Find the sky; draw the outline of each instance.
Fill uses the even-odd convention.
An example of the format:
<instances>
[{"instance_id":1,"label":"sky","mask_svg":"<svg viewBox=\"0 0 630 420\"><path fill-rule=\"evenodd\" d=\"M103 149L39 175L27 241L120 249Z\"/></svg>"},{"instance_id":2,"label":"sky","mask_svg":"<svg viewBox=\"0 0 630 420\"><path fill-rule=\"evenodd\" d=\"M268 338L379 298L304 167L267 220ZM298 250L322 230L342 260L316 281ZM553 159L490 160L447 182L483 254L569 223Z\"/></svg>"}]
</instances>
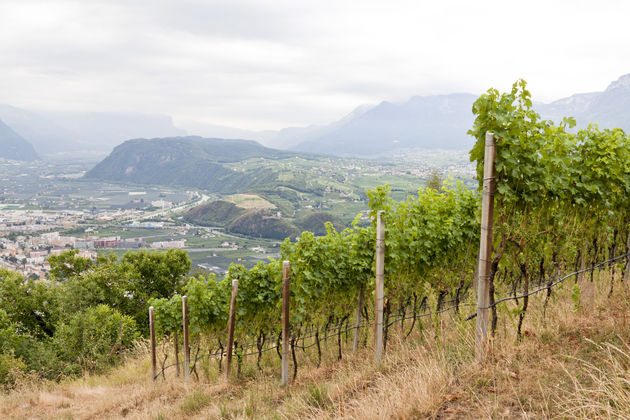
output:
<instances>
[{"instance_id":1,"label":"sky","mask_svg":"<svg viewBox=\"0 0 630 420\"><path fill-rule=\"evenodd\" d=\"M172 115L176 122L189 120L255 130L326 123L339 119L360 105L387 101L402 102L413 96L464 92L480 94L491 87L506 91L517 78L525 78L535 100L547 102L577 93L604 90L609 83L630 71L630 33L627 26L630 1L532 0L528 1L380 0L345 1L141 0L0 0L0 102L28 109L85 111L116 111Z\"/></svg>"}]
</instances>

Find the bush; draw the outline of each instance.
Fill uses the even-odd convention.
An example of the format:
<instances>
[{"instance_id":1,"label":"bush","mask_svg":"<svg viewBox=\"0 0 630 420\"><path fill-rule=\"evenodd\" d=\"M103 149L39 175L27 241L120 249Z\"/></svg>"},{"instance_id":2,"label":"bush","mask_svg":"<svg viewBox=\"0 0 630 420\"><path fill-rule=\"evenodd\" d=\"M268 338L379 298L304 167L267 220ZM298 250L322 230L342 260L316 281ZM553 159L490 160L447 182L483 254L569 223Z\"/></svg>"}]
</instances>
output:
<instances>
[{"instance_id":1,"label":"bush","mask_svg":"<svg viewBox=\"0 0 630 420\"><path fill-rule=\"evenodd\" d=\"M10 389L14 387L18 379L22 377L26 371L26 365L20 358L16 358L12 353L0 353L0 388L6 389Z\"/></svg>"},{"instance_id":2,"label":"bush","mask_svg":"<svg viewBox=\"0 0 630 420\"><path fill-rule=\"evenodd\" d=\"M119 362L125 351L133 347L134 341L139 335L135 321L131 318L106 305L99 305L87 309L72 316L68 322L59 326L54 337L54 341L61 359L67 363L66 373L70 374L82 371L88 371L92 372L101 370L105 367Z\"/></svg>"}]
</instances>

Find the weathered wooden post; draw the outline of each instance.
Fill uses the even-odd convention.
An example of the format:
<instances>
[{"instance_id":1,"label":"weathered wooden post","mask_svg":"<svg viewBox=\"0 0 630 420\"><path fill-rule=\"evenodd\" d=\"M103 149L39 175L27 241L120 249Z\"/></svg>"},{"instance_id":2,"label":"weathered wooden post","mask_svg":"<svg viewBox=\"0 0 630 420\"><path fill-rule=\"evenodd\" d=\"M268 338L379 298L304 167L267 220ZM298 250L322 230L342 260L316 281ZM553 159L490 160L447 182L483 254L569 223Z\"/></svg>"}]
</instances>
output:
<instances>
[{"instance_id":1,"label":"weathered wooden post","mask_svg":"<svg viewBox=\"0 0 630 420\"><path fill-rule=\"evenodd\" d=\"M627 287L630 276L630 255L626 257L625 267L624 270L623 281ZM627 239L626 250L626 252L630 252L630 231L629 231Z\"/></svg>"},{"instance_id":2,"label":"weathered wooden post","mask_svg":"<svg viewBox=\"0 0 630 420\"><path fill-rule=\"evenodd\" d=\"M385 228L383 220L383 210L378 210L377 215L376 246L375 277L375 321L374 352L374 360L378 363L382 360L383 344L383 319L384 297L384 265L385 243Z\"/></svg>"},{"instance_id":3,"label":"weathered wooden post","mask_svg":"<svg viewBox=\"0 0 630 420\"><path fill-rule=\"evenodd\" d=\"M150 341L151 353L152 375L152 382L155 387L156 379L156 348L155 328L154 321L154 308L149 306Z\"/></svg>"},{"instance_id":4,"label":"weathered wooden post","mask_svg":"<svg viewBox=\"0 0 630 420\"><path fill-rule=\"evenodd\" d=\"M178 335L177 331L174 331L174 348L175 356L176 372L176 376L179 377L180 375L180 369L179 354L179 350Z\"/></svg>"},{"instance_id":5,"label":"weathered wooden post","mask_svg":"<svg viewBox=\"0 0 630 420\"><path fill-rule=\"evenodd\" d=\"M477 361L482 361L486 358L487 350L488 308L490 300L489 287L493 241L494 196L495 186L495 174L494 161L496 154L496 150L495 139L493 133L487 132L485 140L484 171L483 186L481 228L480 245L478 265L478 302L477 309L475 351Z\"/></svg>"},{"instance_id":6,"label":"weathered wooden post","mask_svg":"<svg viewBox=\"0 0 630 420\"><path fill-rule=\"evenodd\" d=\"M282 347L281 384L284 388L288 383L289 371L290 338L289 306L290 300L290 261L283 261L282 278L282 327Z\"/></svg>"},{"instance_id":7,"label":"weathered wooden post","mask_svg":"<svg viewBox=\"0 0 630 420\"><path fill-rule=\"evenodd\" d=\"M353 352L356 352L358 347L358 342L360 325L362 314L362 310L364 303L364 288L363 284L360 288L358 298L357 311L356 315L355 328L353 340Z\"/></svg>"},{"instance_id":8,"label":"weathered wooden post","mask_svg":"<svg viewBox=\"0 0 630 420\"><path fill-rule=\"evenodd\" d=\"M232 279L232 288L230 304L230 309L228 321L228 335L227 346L226 373L226 378L229 379L231 368L231 364L233 351L234 339L235 319L236 303L236 299L238 291L238 279Z\"/></svg>"},{"instance_id":9,"label":"weathered wooden post","mask_svg":"<svg viewBox=\"0 0 630 420\"><path fill-rule=\"evenodd\" d=\"M188 310L187 297L183 295L182 300L182 309L183 331L184 360L184 373L185 383L189 383L190 370L189 372L190 360L189 338L188 325Z\"/></svg>"}]
</instances>

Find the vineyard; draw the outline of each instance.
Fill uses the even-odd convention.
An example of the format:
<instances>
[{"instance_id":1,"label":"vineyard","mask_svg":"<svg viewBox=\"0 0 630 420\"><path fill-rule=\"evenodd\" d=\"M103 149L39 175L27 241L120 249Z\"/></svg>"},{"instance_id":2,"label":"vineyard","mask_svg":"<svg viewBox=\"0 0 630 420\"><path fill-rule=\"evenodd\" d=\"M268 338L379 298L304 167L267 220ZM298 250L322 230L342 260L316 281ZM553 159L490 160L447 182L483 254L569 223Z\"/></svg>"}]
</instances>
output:
<instances>
[{"instance_id":1,"label":"vineyard","mask_svg":"<svg viewBox=\"0 0 630 420\"><path fill-rule=\"evenodd\" d=\"M610 270L609 296L622 278L627 285L630 238L630 138L621 130L600 130L594 125L574 133L575 120L566 117L560 125L541 119L534 109L524 81L518 81L507 94L491 89L474 103L475 124L469 133L478 139L469 156L477 165L481 194L448 182L439 190L425 189L399 203L392 199L386 186L368 192L372 227L354 227L338 232L329 224L323 237L305 231L296 243L284 240L281 259L258 264L251 269L233 264L225 278L217 282L213 275L191 278L178 295L151 300L154 335L161 344L160 367L153 370L153 380L172 371L180 372L180 352L184 357L184 374L199 377L200 365L210 359L216 360L218 369L230 372L232 355L236 358L238 376L246 359L255 357L257 370L266 354L275 352L282 363L283 385L287 383L286 371L290 357L293 364L292 380L297 377L299 361L295 350L314 352L317 365L322 361L322 347L334 341L337 358L343 358L344 343L352 335L352 351L373 341L376 361L387 351L388 338L394 325L399 326L403 339L418 329L434 328L437 339L440 334L439 314L449 311L464 323L477 316L478 351L483 359L487 321L491 338L498 332L500 314L517 321L516 338L521 339L531 294L544 293L544 308L553 296L554 287L573 279L572 299L579 303L581 291L578 278L592 281L597 270ZM481 196L488 200L482 209ZM474 304L476 290L480 299Z\"/></svg>"}]
</instances>

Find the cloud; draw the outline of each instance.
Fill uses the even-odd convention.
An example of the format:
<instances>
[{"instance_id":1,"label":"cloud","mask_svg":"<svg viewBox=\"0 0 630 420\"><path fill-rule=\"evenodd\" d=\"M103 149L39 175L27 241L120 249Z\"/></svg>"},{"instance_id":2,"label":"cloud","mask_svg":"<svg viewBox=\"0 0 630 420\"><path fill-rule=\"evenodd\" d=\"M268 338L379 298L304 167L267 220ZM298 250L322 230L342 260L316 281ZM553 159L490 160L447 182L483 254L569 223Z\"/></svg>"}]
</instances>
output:
<instances>
[{"instance_id":1,"label":"cloud","mask_svg":"<svg viewBox=\"0 0 630 420\"><path fill-rule=\"evenodd\" d=\"M630 71L630 54L626 47L625 20L630 8L625 2L546 2L535 0L526 4L500 1L361 1L224 1L180 0L133 1L4 0L0 5L0 101L28 108L123 111L170 114L177 118L258 129L332 121L363 103L405 99L413 95L463 92L480 93L492 86L506 90L517 77L526 77L537 100L549 100L580 91L601 90L620 75Z\"/></svg>"}]
</instances>

